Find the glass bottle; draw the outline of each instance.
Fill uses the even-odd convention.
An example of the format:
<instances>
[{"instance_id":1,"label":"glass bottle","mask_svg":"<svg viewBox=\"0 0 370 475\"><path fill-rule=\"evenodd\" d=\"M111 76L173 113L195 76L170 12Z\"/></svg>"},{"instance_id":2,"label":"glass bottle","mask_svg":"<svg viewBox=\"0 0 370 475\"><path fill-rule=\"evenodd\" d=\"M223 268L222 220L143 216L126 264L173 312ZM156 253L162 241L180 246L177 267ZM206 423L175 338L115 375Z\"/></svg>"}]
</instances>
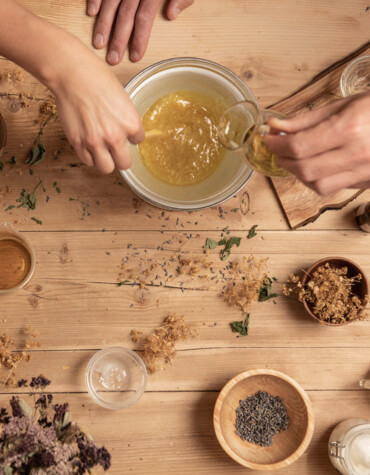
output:
<instances>
[{"instance_id":1,"label":"glass bottle","mask_svg":"<svg viewBox=\"0 0 370 475\"><path fill-rule=\"evenodd\" d=\"M344 475L369 475L370 471L370 421L362 419L348 419L337 425L331 434L328 445L328 450L331 462L336 469Z\"/></svg>"},{"instance_id":2,"label":"glass bottle","mask_svg":"<svg viewBox=\"0 0 370 475\"><path fill-rule=\"evenodd\" d=\"M277 156L269 151L263 141L263 135L270 132L271 129L267 122L271 117L284 118L284 116L276 111L259 109L253 102L245 101L233 105L227 109L221 117L218 129L218 135L222 143L227 149L238 152L245 161L255 170L267 176L282 177L290 176L289 172L280 167L277 163Z\"/></svg>"},{"instance_id":3,"label":"glass bottle","mask_svg":"<svg viewBox=\"0 0 370 475\"><path fill-rule=\"evenodd\" d=\"M357 210L356 213L356 221L359 227L365 232L366 232L370 233L370 202L362 204Z\"/></svg>"}]
</instances>

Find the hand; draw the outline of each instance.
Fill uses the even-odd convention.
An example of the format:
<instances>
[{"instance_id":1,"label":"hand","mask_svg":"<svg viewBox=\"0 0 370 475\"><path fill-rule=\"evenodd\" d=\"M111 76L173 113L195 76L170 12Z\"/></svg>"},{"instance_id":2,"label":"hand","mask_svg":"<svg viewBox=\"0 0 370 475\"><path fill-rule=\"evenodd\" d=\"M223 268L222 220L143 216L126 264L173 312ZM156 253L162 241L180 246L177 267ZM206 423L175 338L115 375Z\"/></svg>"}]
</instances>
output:
<instances>
[{"instance_id":1,"label":"hand","mask_svg":"<svg viewBox=\"0 0 370 475\"><path fill-rule=\"evenodd\" d=\"M127 143L127 139L136 144L143 140L144 134L140 118L125 90L116 77L103 62L87 49L84 56L81 48L73 68L66 67L66 75L58 79L57 85L52 89L56 97L59 117L67 138L75 150L82 162L89 166L95 165L102 173L111 173L115 168L124 169L130 167L132 161Z\"/></svg>"},{"instance_id":2,"label":"hand","mask_svg":"<svg viewBox=\"0 0 370 475\"><path fill-rule=\"evenodd\" d=\"M370 93L367 92L340 100L318 109L284 120L273 118L268 123L274 128L287 133L287 135L265 135L264 140L269 149L278 156L278 162L280 166L296 175L303 183L322 195L327 195L338 191L344 188L370 188Z\"/></svg>"},{"instance_id":3,"label":"hand","mask_svg":"<svg viewBox=\"0 0 370 475\"><path fill-rule=\"evenodd\" d=\"M117 65L122 59L130 39L132 40L130 50L130 58L132 62L137 62L144 56L148 43L152 27L158 8L162 4L162 0L88 0L88 14L91 16L98 16L97 22L94 31L93 43L96 49L101 49L107 46L112 31L114 30L107 57L108 64ZM193 4L194 0L170 0L167 9L167 16L169 20L174 20L185 9Z\"/></svg>"}]
</instances>

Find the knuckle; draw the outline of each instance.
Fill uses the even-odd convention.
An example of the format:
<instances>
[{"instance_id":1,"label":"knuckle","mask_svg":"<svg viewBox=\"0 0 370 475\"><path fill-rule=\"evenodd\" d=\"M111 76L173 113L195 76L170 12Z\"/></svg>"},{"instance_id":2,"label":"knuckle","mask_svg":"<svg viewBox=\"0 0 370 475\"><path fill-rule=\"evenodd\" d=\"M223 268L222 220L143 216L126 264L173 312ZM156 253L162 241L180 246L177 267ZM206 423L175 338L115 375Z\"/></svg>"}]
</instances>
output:
<instances>
[{"instance_id":1,"label":"knuckle","mask_svg":"<svg viewBox=\"0 0 370 475\"><path fill-rule=\"evenodd\" d=\"M137 15L136 18L139 22L146 23L154 16L152 7L147 6L147 4L143 4L139 10Z\"/></svg>"},{"instance_id":2,"label":"knuckle","mask_svg":"<svg viewBox=\"0 0 370 475\"><path fill-rule=\"evenodd\" d=\"M84 145L89 149L95 149L99 146L100 142L96 136L92 135L91 136L87 136L84 140Z\"/></svg>"},{"instance_id":3,"label":"knuckle","mask_svg":"<svg viewBox=\"0 0 370 475\"><path fill-rule=\"evenodd\" d=\"M77 134L71 134L73 135L69 135L68 138L69 143L75 148L80 148L82 144L81 136Z\"/></svg>"},{"instance_id":4,"label":"knuckle","mask_svg":"<svg viewBox=\"0 0 370 475\"><path fill-rule=\"evenodd\" d=\"M135 17L136 13L136 7L135 7L131 4L124 2L123 2L120 7L118 13L118 18L124 20L128 18L132 19Z\"/></svg>"},{"instance_id":5,"label":"knuckle","mask_svg":"<svg viewBox=\"0 0 370 475\"><path fill-rule=\"evenodd\" d=\"M292 156L296 158L303 158L304 154L302 153L304 152L302 142L298 133L291 138L291 139L288 144L289 151L291 155Z\"/></svg>"}]
</instances>

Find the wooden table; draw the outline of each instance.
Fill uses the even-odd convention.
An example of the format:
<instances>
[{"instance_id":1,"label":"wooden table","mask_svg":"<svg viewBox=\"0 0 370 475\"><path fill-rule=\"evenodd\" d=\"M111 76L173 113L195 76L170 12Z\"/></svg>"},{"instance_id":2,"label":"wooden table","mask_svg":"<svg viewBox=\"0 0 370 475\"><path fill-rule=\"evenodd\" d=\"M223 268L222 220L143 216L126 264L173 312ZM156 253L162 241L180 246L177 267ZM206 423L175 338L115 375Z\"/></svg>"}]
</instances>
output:
<instances>
[{"instance_id":1,"label":"wooden table","mask_svg":"<svg viewBox=\"0 0 370 475\"><path fill-rule=\"evenodd\" d=\"M46 133L47 159L35 168L31 177L23 160L35 137L39 105L48 92L26 73L21 85L0 83L0 109L5 116L9 131L7 154L3 158L5 165L0 177L1 188L0 221L9 221L26 233L36 248L37 268L31 284L15 295L1 298L1 330L14 338L20 349L24 344L24 328L30 325L40 332L41 349L33 350L33 360L17 369L17 377L28 377L43 373L53 380L52 389L58 401L70 401L74 420L80 421L98 441L112 451L112 474L226 473L246 473L222 451L215 437L212 424L212 410L220 388L236 373L253 368L271 368L287 373L306 389L314 407L316 427L312 442L305 455L283 474L327 475L335 472L327 456L327 443L330 432L339 421L349 417L370 418L370 394L359 389L358 380L369 377L370 339L370 321L336 329L322 327L307 317L300 304L283 298L253 305L249 336L238 338L230 330L229 322L240 319L240 311L227 306L214 290L202 290L203 283L196 280L182 292L178 278L159 286L117 286L121 261L128 253L127 245L133 242L139 255L133 255L133 263L145 255L163 261L175 251L179 245L161 245L173 235L184 239L186 253L200 255L206 237L217 238L225 226L242 239L240 248L233 249L233 256L250 255L269 257L271 273L281 282L290 274L325 256L340 255L356 260L370 275L369 236L355 227L354 211L359 204L370 199L369 191L340 211L328 211L315 222L297 231L289 230L268 180L256 175L247 187L251 202L248 216L230 210L240 207L240 195L223 205L224 220L217 209L190 213L164 212L139 201L117 175L103 176L82 166L66 145L56 161L52 154L64 144L58 124L49 125ZM130 64L126 59L114 70L124 83L145 66L168 57L194 55L214 60L230 68L245 79L263 105L269 105L290 94L322 70L368 41L370 14L367 0L333 2L317 0L261 0L257 2L238 0L199 0L175 22L170 23L159 17L155 24L148 52L141 64ZM98 349L117 344L133 347L129 334L132 327L148 333L161 323L167 310L183 313L188 321L200 324L199 338L178 344L178 356L164 372L150 376L146 393L136 405L120 412L110 412L94 404L87 394L84 382L84 370L89 359ZM89 45L93 22L84 15L85 0L21 0L25 6L74 33ZM18 197L23 188L32 189L42 178L46 191L38 190L38 208L30 213L24 209L5 211ZM15 93L20 89L38 99L26 100L28 107L21 109ZM258 224L258 236L250 240L245 237L253 224ZM6 402L12 389L2 388L1 404ZM12 66L5 60L0 60L0 73ZM5 162L13 156L17 158L16 166ZM42 221L42 226L31 220L32 215ZM62 192L57 193L54 180Z\"/></svg>"}]
</instances>

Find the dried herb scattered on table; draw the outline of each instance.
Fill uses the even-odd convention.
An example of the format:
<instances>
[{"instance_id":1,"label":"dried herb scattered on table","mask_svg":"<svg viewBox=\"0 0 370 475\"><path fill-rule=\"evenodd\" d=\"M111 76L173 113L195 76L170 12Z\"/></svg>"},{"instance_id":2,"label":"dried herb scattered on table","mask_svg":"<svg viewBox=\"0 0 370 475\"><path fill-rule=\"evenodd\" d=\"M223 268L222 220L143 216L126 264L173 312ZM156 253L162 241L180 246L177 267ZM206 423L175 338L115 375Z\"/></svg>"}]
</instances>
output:
<instances>
[{"instance_id":1,"label":"dried herb scattered on table","mask_svg":"<svg viewBox=\"0 0 370 475\"><path fill-rule=\"evenodd\" d=\"M337 324L355 320L359 318L359 313L366 307L368 298L367 296L363 301L357 296L352 293L352 288L354 284L362 280L362 274L349 278L347 275L348 271L348 267L336 268L332 267L327 263L318 268L310 277L306 285L303 285L298 275L290 275L287 284L282 286L283 294L289 296L293 294L297 295L300 302L306 301L310 305L312 310L316 317L324 322Z\"/></svg>"},{"instance_id":2,"label":"dried herb scattered on table","mask_svg":"<svg viewBox=\"0 0 370 475\"><path fill-rule=\"evenodd\" d=\"M234 333L238 333L242 336L246 336L248 335L249 321L249 316L250 318L249 312L247 315L246 313L245 320L243 321L236 321L232 322L231 326Z\"/></svg>"},{"instance_id":3,"label":"dried herb scattered on table","mask_svg":"<svg viewBox=\"0 0 370 475\"><path fill-rule=\"evenodd\" d=\"M153 373L163 368L161 361L168 363L176 356L175 343L180 340L188 340L189 338L197 336L197 331L194 325L190 325L186 323L183 315L179 315L175 313L171 313L166 316L162 325L154 330L151 335L144 337L139 337L140 332L133 330L131 332L132 341L139 344L140 348L143 352L142 357L149 372Z\"/></svg>"},{"instance_id":4,"label":"dried herb scattered on table","mask_svg":"<svg viewBox=\"0 0 370 475\"><path fill-rule=\"evenodd\" d=\"M259 295L258 300L261 302L266 301L270 299L278 297L280 295L277 293L271 293L272 283L272 279L268 277L266 276L264 279L262 284L259 289ZM273 279L276 280L274 277Z\"/></svg>"},{"instance_id":5,"label":"dried herb scattered on table","mask_svg":"<svg viewBox=\"0 0 370 475\"><path fill-rule=\"evenodd\" d=\"M264 447L270 447L273 443L273 437L277 434L287 429L290 421L289 420L286 408L282 399L277 396L275 397L264 391L259 391L244 400L239 400L239 406L236 410L236 419L235 426L237 435L243 440Z\"/></svg>"},{"instance_id":6,"label":"dried herb scattered on table","mask_svg":"<svg viewBox=\"0 0 370 475\"><path fill-rule=\"evenodd\" d=\"M257 235L256 230L256 229L258 226L259 225L254 225L249 231L247 238L250 239L256 236Z\"/></svg>"},{"instance_id":7,"label":"dried herb scattered on table","mask_svg":"<svg viewBox=\"0 0 370 475\"><path fill-rule=\"evenodd\" d=\"M37 224L42 225L42 221L34 217L32 217L31 220L35 221Z\"/></svg>"},{"instance_id":8,"label":"dried herb scattered on table","mask_svg":"<svg viewBox=\"0 0 370 475\"><path fill-rule=\"evenodd\" d=\"M39 163L45 159L46 155L46 150L45 146L43 142L43 137L44 129L49 122L57 115L54 112L44 123L41 127L36 139L34 145L24 163L31 165L35 165Z\"/></svg>"},{"instance_id":9,"label":"dried herb scattered on table","mask_svg":"<svg viewBox=\"0 0 370 475\"><path fill-rule=\"evenodd\" d=\"M20 196L16 201L21 203L18 207L18 208L22 207L26 207L30 210L35 210L37 201L35 193L40 186L42 185L42 181L40 181L36 186L34 189L32 193L28 193L27 190L23 189Z\"/></svg>"},{"instance_id":10,"label":"dried herb scattered on table","mask_svg":"<svg viewBox=\"0 0 370 475\"><path fill-rule=\"evenodd\" d=\"M231 249L235 244L238 248L240 246L241 238L239 237L230 237L228 240L224 238L219 241L216 241L212 239L208 238L207 237L206 243L203 247L203 248L208 249L214 249L219 246L226 246L220 252L220 259L223 261L227 259L230 255L231 251Z\"/></svg>"}]
</instances>

